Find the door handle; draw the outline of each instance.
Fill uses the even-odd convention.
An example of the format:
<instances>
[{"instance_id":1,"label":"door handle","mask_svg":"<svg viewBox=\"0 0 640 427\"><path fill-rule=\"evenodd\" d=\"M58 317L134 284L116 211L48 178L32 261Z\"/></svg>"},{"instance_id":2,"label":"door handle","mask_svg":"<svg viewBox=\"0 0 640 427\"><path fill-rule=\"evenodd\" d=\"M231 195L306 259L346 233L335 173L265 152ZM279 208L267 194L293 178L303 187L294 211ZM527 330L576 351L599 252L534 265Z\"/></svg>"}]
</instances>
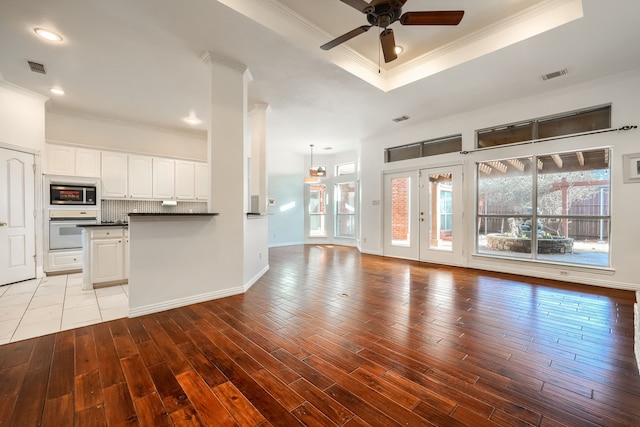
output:
<instances>
[{"instance_id":1,"label":"door handle","mask_svg":"<svg viewBox=\"0 0 640 427\"><path fill-rule=\"evenodd\" d=\"M5 222L0 221L0 227L6 226L9 225Z\"/></svg>"}]
</instances>

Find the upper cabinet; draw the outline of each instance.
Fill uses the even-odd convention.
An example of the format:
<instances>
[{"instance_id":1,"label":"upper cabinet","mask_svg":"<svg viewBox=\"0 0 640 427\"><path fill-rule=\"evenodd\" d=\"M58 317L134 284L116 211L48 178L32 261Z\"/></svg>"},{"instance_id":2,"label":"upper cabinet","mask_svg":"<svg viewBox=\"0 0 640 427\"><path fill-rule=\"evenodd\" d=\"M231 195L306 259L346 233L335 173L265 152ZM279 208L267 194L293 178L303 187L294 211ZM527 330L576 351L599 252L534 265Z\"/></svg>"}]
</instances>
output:
<instances>
[{"instance_id":1,"label":"upper cabinet","mask_svg":"<svg viewBox=\"0 0 640 427\"><path fill-rule=\"evenodd\" d=\"M108 199L113 198L128 198L128 155L123 153L111 152L103 152L102 155L102 198Z\"/></svg>"},{"instance_id":2,"label":"upper cabinet","mask_svg":"<svg viewBox=\"0 0 640 427\"><path fill-rule=\"evenodd\" d=\"M195 200L195 163L191 161L177 160L175 162L175 196L177 200Z\"/></svg>"},{"instance_id":3,"label":"upper cabinet","mask_svg":"<svg viewBox=\"0 0 640 427\"><path fill-rule=\"evenodd\" d=\"M133 155L128 155L128 194L130 198L139 199L151 199L153 196L152 188L153 190L153 165L152 158L147 156Z\"/></svg>"},{"instance_id":4,"label":"upper cabinet","mask_svg":"<svg viewBox=\"0 0 640 427\"><path fill-rule=\"evenodd\" d=\"M209 168L207 163L195 162L194 166L195 170L195 186L194 190L195 200L208 200L209 194Z\"/></svg>"},{"instance_id":5,"label":"upper cabinet","mask_svg":"<svg viewBox=\"0 0 640 427\"><path fill-rule=\"evenodd\" d=\"M153 157L153 198L165 200L170 200L175 199L174 178L175 159L157 158Z\"/></svg>"},{"instance_id":6,"label":"upper cabinet","mask_svg":"<svg viewBox=\"0 0 640 427\"><path fill-rule=\"evenodd\" d=\"M209 170L207 162L200 162L117 152L95 150L71 146L47 143L46 148L46 174L93 177L99 177L102 181L102 199L168 200L191 200L206 201L209 196Z\"/></svg>"},{"instance_id":7,"label":"upper cabinet","mask_svg":"<svg viewBox=\"0 0 640 427\"><path fill-rule=\"evenodd\" d=\"M50 174L89 177L101 177L101 151L97 150L52 144L46 144L46 169L45 173Z\"/></svg>"}]
</instances>

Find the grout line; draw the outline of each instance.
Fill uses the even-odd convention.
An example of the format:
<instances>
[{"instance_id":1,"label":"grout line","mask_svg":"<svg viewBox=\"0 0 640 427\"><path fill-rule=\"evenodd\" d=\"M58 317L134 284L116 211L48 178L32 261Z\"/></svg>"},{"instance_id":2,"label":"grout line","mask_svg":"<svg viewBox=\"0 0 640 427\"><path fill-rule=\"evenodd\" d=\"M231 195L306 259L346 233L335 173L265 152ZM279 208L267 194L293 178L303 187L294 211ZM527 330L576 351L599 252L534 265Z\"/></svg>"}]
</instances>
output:
<instances>
[{"instance_id":1,"label":"grout line","mask_svg":"<svg viewBox=\"0 0 640 427\"><path fill-rule=\"evenodd\" d=\"M32 302L37 290L43 282L44 278L40 278L36 287L33 291L29 300L26 304L23 312L18 323L14 329L14 330L9 341L9 342L13 342L13 340L18 329L22 323L22 322L31 303Z\"/></svg>"}]
</instances>

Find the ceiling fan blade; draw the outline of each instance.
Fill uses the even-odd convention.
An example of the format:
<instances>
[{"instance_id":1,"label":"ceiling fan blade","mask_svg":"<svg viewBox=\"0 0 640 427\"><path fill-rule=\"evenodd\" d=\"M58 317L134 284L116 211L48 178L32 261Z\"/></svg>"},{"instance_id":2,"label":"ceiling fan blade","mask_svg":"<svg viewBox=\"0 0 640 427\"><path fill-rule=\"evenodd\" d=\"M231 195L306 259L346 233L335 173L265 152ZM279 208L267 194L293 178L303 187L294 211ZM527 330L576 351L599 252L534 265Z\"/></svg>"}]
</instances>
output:
<instances>
[{"instance_id":1,"label":"ceiling fan blade","mask_svg":"<svg viewBox=\"0 0 640 427\"><path fill-rule=\"evenodd\" d=\"M398 58L395 49L396 45L395 44L394 34L392 29L386 28L380 35L380 39L384 58L386 63L390 62Z\"/></svg>"},{"instance_id":2,"label":"ceiling fan blade","mask_svg":"<svg viewBox=\"0 0 640 427\"><path fill-rule=\"evenodd\" d=\"M458 11L435 11L413 12L406 12L401 16L400 21L402 25L458 25L462 19L465 11L460 10Z\"/></svg>"},{"instance_id":3,"label":"ceiling fan blade","mask_svg":"<svg viewBox=\"0 0 640 427\"><path fill-rule=\"evenodd\" d=\"M363 25L347 33L342 35L331 41L321 46L322 50L328 50L355 37L356 36L368 31L371 27L371 25Z\"/></svg>"},{"instance_id":4,"label":"ceiling fan blade","mask_svg":"<svg viewBox=\"0 0 640 427\"><path fill-rule=\"evenodd\" d=\"M371 7L369 3L363 0L340 0L344 3L362 12L363 13L367 13L366 10L367 10Z\"/></svg>"}]
</instances>

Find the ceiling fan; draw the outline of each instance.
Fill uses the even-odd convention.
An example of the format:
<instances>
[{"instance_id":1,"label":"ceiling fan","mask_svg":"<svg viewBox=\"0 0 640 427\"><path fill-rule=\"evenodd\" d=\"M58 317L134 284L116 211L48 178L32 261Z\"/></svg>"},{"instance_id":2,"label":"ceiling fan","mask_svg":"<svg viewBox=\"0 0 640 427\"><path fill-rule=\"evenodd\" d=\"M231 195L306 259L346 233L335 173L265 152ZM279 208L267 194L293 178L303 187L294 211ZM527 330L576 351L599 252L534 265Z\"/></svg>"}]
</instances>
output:
<instances>
[{"instance_id":1,"label":"ceiling fan","mask_svg":"<svg viewBox=\"0 0 640 427\"><path fill-rule=\"evenodd\" d=\"M402 13L402 8L407 0L373 0L369 3L363 0L340 0L344 3L367 15L367 19L370 24L361 26L321 46L322 50L328 50L356 36L368 31L371 27L376 26L382 28L380 39L385 63L391 62L397 58L396 48L393 30L387 27L398 20L403 25L458 25L464 15L464 11L419 11Z\"/></svg>"}]
</instances>

